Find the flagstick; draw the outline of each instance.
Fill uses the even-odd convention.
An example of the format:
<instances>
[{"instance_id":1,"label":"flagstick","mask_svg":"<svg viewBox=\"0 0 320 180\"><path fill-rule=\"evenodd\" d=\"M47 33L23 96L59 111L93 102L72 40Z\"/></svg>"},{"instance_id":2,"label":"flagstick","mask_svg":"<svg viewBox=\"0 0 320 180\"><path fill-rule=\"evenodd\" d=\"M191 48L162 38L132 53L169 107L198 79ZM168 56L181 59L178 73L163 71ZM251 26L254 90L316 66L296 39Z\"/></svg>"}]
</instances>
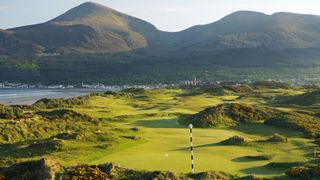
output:
<instances>
[{"instance_id":1,"label":"flagstick","mask_svg":"<svg viewBox=\"0 0 320 180\"><path fill-rule=\"evenodd\" d=\"M190 132L190 144L191 158L191 170L192 168L191 173L194 173L194 161L193 146L192 131L193 125L191 124L189 124Z\"/></svg>"}]
</instances>

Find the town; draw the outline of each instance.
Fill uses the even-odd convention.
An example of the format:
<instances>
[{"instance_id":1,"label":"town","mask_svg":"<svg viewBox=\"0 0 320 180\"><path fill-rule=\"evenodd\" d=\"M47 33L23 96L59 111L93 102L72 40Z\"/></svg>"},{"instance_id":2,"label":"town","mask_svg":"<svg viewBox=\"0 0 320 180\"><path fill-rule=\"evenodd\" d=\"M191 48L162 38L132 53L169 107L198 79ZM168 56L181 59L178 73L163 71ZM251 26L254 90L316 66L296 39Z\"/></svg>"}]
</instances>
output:
<instances>
[{"instance_id":1,"label":"town","mask_svg":"<svg viewBox=\"0 0 320 180\"><path fill-rule=\"evenodd\" d=\"M251 83L258 82L253 80L247 79L233 81L219 80L213 81L209 81L201 80L195 77L190 80L186 80L175 83L165 83L151 84L141 85L143 84L135 85L108 85L100 83L82 83L77 85L71 84L53 84L49 85L37 84L22 83L12 82L0 82L0 89L89 89L114 90L118 90L132 88L155 89L160 89L172 86L189 85L197 86L198 85L211 85L225 83L232 85L250 84ZM294 86L299 85L306 85L318 83L320 82L320 78L302 78L298 79L291 78L293 79L266 79L265 81L273 82L286 83Z\"/></svg>"}]
</instances>

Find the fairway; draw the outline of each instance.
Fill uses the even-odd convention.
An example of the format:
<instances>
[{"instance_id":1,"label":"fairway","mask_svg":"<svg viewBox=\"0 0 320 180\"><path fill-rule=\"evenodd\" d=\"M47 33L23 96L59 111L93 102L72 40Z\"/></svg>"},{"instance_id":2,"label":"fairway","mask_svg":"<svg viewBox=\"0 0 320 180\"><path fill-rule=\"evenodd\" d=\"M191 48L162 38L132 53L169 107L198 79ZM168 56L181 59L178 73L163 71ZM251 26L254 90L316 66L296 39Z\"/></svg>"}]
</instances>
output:
<instances>
[{"instance_id":1,"label":"fairway","mask_svg":"<svg viewBox=\"0 0 320 180\"><path fill-rule=\"evenodd\" d=\"M217 143L232 136L240 134L249 138L264 138L264 133L258 134L254 132L250 134L235 130L219 129L194 129L194 143L195 163L196 171L203 171L210 170L223 171L241 175L248 174L253 174L266 176L283 174L282 170L263 167L271 161L246 161L240 157L251 155L259 155L268 154L276 156L272 161L284 162L307 161L304 155L308 153L309 148L300 148L298 144L308 146L313 146L308 141L298 137L293 136L291 142L282 146L278 146L270 145L246 147L232 146L223 146L217 145ZM155 119L153 120L144 120L143 130L144 132L142 136L147 142L125 150L111 154L92 163L95 164L107 161L118 163L122 165L139 169L156 170L169 170L181 173L185 173L190 171L189 142L189 128L178 126L175 119ZM271 134L275 132L279 132L279 129L268 129L267 132ZM288 132L288 136L296 133ZM269 128L262 126L258 128Z\"/></svg>"}]
</instances>

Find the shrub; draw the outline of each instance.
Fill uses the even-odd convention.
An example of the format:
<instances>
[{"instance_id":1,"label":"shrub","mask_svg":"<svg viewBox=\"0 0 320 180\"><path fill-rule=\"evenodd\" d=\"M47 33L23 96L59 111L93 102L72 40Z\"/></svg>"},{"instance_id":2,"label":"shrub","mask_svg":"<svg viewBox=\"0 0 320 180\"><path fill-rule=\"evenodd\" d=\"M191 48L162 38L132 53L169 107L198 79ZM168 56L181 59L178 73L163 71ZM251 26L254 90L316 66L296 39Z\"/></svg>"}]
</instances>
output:
<instances>
[{"instance_id":1,"label":"shrub","mask_svg":"<svg viewBox=\"0 0 320 180\"><path fill-rule=\"evenodd\" d=\"M141 88L127 88L129 89L125 89L121 90L121 92L128 93L139 94L143 94L145 91L145 89Z\"/></svg>"},{"instance_id":2,"label":"shrub","mask_svg":"<svg viewBox=\"0 0 320 180\"><path fill-rule=\"evenodd\" d=\"M34 143L20 150L22 156L28 156L26 157L35 156L39 156L50 153L60 151L62 150L64 145L63 140L49 139L44 139L46 140L41 140Z\"/></svg>"},{"instance_id":3,"label":"shrub","mask_svg":"<svg viewBox=\"0 0 320 180\"><path fill-rule=\"evenodd\" d=\"M209 180L227 180L232 179L233 176L224 172L210 171L206 172L202 172L195 174L190 175L190 177L194 179Z\"/></svg>"},{"instance_id":4,"label":"shrub","mask_svg":"<svg viewBox=\"0 0 320 180\"><path fill-rule=\"evenodd\" d=\"M64 99L63 98L51 99L44 98L44 99L39 100L32 105L32 107L40 109L45 109L60 108L64 108L71 107L77 105L81 105L86 104L90 96L80 96L80 97Z\"/></svg>"},{"instance_id":5,"label":"shrub","mask_svg":"<svg viewBox=\"0 0 320 180\"><path fill-rule=\"evenodd\" d=\"M232 126L243 123L260 120L266 119L277 114L278 111L268 108L255 106L248 104L231 103L231 104L227 103L215 107L211 107L204 110L185 119L186 123L192 123L196 127L209 127L228 126Z\"/></svg>"},{"instance_id":6,"label":"shrub","mask_svg":"<svg viewBox=\"0 0 320 180\"><path fill-rule=\"evenodd\" d=\"M272 163L268 163L266 166L270 168L280 168L285 169L298 166L301 166L305 164L304 162L270 162Z\"/></svg>"},{"instance_id":7,"label":"shrub","mask_svg":"<svg viewBox=\"0 0 320 180\"><path fill-rule=\"evenodd\" d=\"M68 120L85 121L92 121L92 118L90 116L83 114L81 114L72 110L64 109L58 109L60 110L46 111L37 112L37 114L38 114L46 118L46 119L53 120Z\"/></svg>"},{"instance_id":8,"label":"shrub","mask_svg":"<svg viewBox=\"0 0 320 180\"><path fill-rule=\"evenodd\" d=\"M0 118L5 119L11 119L22 118L24 117L24 113L22 109L20 107L16 106L8 106L0 104Z\"/></svg>"},{"instance_id":9,"label":"shrub","mask_svg":"<svg viewBox=\"0 0 320 180\"><path fill-rule=\"evenodd\" d=\"M313 138L319 138L320 136L320 120L316 117L294 112L284 112L275 117L270 118L265 121L265 124L279 127L289 129L300 131L305 133L308 137Z\"/></svg>"},{"instance_id":10,"label":"shrub","mask_svg":"<svg viewBox=\"0 0 320 180\"><path fill-rule=\"evenodd\" d=\"M306 170L306 168L302 166L297 166L299 167L291 167L287 172L286 170L286 175L290 177L301 177L301 178L305 176Z\"/></svg>"},{"instance_id":11,"label":"shrub","mask_svg":"<svg viewBox=\"0 0 320 180\"><path fill-rule=\"evenodd\" d=\"M292 97L287 98L284 100L280 101L281 104L293 104L297 105L306 106L319 105L320 103L320 90L314 90L316 91L307 92L303 94L294 96Z\"/></svg>"},{"instance_id":12,"label":"shrub","mask_svg":"<svg viewBox=\"0 0 320 180\"><path fill-rule=\"evenodd\" d=\"M203 85L198 88L200 89L196 91L198 92L209 93L215 96L220 96L229 95L233 93L230 89L229 91L228 88L224 86L220 85Z\"/></svg>"},{"instance_id":13,"label":"shrub","mask_svg":"<svg viewBox=\"0 0 320 180\"><path fill-rule=\"evenodd\" d=\"M68 172L66 179L76 179L80 180L93 179L106 179L108 178L107 174L103 172L96 166L95 166L79 165L81 166L76 166L69 169Z\"/></svg>"},{"instance_id":14,"label":"shrub","mask_svg":"<svg viewBox=\"0 0 320 180\"><path fill-rule=\"evenodd\" d=\"M239 93L252 92L253 90L249 85L245 84L241 85L237 85L229 86L225 86L225 88L232 91L236 93Z\"/></svg>"},{"instance_id":15,"label":"shrub","mask_svg":"<svg viewBox=\"0 0 320 180\"><path fill-rule=\"evenodd\" d=\"M152 171L140 171L127 168L118 166L111 163L106 163L108 164L96 165L80 165L68 168L65 177L64 175L64 179L116 179L129 180L134 179L132 180L149 179L154 179L165 180L163 179L174 180L179 178L172 172L155 171L151 172Z\"/></svg>"},{"instance_id":16,"label":"shrub","mask_svg":"<svg viewBox=\"0 0 320 180\"><path fill-rule=\"evenodd\" d=\"M41 160L30 161L14 164L7 168L4 168L0 175L2 175L7 179L32 179L36 180L45 179L58 179L57 176L58 172L62 172L62 167L57 163L51 160L47 159L39 159Z\"/></svg>"},{"instance_id":17,"label":"shrub","mask_svg":"<svg viewBox=\"0 0 320 180\"><path fill-rule=\"evenodd\" d=\"M302 166L298 166L296 167L292 167L288 170L286 171L286 175L292 178L310 179L319 179L320 177L320 166L308 167Z\"/></svg>"},{"instance_id":18,"label":"shrub","mask_svg":"<svg viewBox=\"0 0 320 180\"><path fill-rule=\"evenodd\" d=\"M232 137L231 137L225 140L220 142L220 144L227 145L242 145L246 143L246 141L243 137L239 136L234 136Z\"/></svg>"}]
</instances>

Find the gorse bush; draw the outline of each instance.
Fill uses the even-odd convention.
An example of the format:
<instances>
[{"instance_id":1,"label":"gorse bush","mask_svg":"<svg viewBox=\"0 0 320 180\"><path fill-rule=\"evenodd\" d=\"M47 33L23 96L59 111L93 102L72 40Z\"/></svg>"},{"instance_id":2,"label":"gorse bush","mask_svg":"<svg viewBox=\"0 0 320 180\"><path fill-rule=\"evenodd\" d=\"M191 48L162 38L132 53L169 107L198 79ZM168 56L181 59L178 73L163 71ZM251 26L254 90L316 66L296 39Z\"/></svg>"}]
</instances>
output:
<instances>
[{"instance_id":1,"label":"gorse bush","mask_svg":"<svg viewBox=\"0 0 320 180\"><path fill-rule=\"evenodd\" d=\"M0 178L1 180L1 175L5 179L26 179L30 180L51 179L58 179L57 176L58 173L63 171L63 167L59 164L56 162L49 159L39 159L41 160L28 161L14 164L9 167L5 168L4 169L0 171Z\"/></svg>"},{"instance_id":2,"label":"gorse bush","mask_svg":"<svg viewBox=\"0 0 320 180\"><path fill-rule=\"evenodd\" d=\"M80 180L91 179L108 179L108 175L100 170L97 166L91 166L82 165L74 167L73 167L68 170L68 175L67 173L66 179L76 179Z\"/></svg>"},{"instance_id":3,"label":"gorse bush","mask_svg":"<svg viewBox=\"0 0 320 180\"><path fill-rule=\"evenodd\" d=\"M248 104L230 103L232 104L223 104L215 107L211 107L204 110L185 119L189 123L193 123L197 127L210 127L229 126L233 126L238 124L250 122L254 121L263 120L273 116L279 112L270 108L260 107Z\"/></svg>"},{"instance_id":4,"label":"gorse bush","mask_svg":"<svg viewBox=\"0 0 320 180\"><path fill-rule=\"evenodd\" d=\"M23 110L20 108L16 106L8 106L0 104L0 118L3 119L8 119L23 118L24 116Z\"/></svg>"},{"instance_id":5,"label":"gorse bush","mask_svg":"<svg viewBox=\"0 0 320 180\"><path fill-rule=\"evenodd\" d=\"M291 104L305 106L319 106L320 104L320 90L314 90L316 91L307 92L303 94L289 97L279 102L281 104Z\"/></svg>"},{"instance_id":6,"label":"gorse bush","mask_svg":"<svg viewBox=\"0 0 320 180\"><path fill-rule=\"evenodd\" d=\"M239 93L252 92L253 90L249 85L245 84L241 85L237 85L229 86L225 86L225 89L227 89L237 93Z\"/></svg>"},{"instance_id":7,"label":"gorse bush","mask_svg":"<svg viewBox=\"0 0 320 180\"><path fill-rule=\"evenodd\" d=\"M239 136L235 136L231 137L219 143L219 144L226 145L243 145L247 143L247 142L243 137Z\"/></svg>"},{"instance_id":8,"label":"gorse bush","mask_svg":"<svg viewBox=\"0 0 320 180\"><path fill-rule=\"evenodd\" d=\"M115 165L111 163L106 163L108 164L96 165L80 165L67 168L67 172L66 173L63 177L65 178L63 179L77 179L81 180L88 179L111 179L132 180L150 179L168 180L172 180L181 179L173 173L172 172L156 171L141 171L127 168Z\"/></svg>"},{"instance_id":9,"label":"gorse bush","mask_svg":"<svg viewBox=\"0 0 320 180\"><path fill-rule=\"evenodd\" d=\"M320 177L320 166L310 167L300 166L296 166L298 167L291 167L287 172L286 170L286 175L291 178L309 179L319 179Z\"/></svg>"},{"instance_id":10,"label":"gorse bush","mask_svg":"<svg viewBox=\"0 0 320 180\"><path fill-rule=\"evenodd\" d=\"M265 124L295 130L297 130L305 133L308 137L313 138L320 138L320 119L314 116L311 116L304 114L293 112L283 112L277 116L270 118L265 121Z\"/></svg>"},{"instance_id":11,"label":"gorse bush","mask_svg":"<svg viewBox=\"0 0 320 180\"><path fill-rule=\"evenodd\" d=\"M48 111L44 111L38 112L36 113L47 119L52 120L66 120L83 121L90 121L93 119L89 116L84 114L81 114L72 110L66 109L57 109L59 110Z\"/></svg>"},{"instance_id":12,"label":"gorse bush","mask_svg":"<svg viewBox=\"0 0 320 180\"><path fill-rule=\"evenodd\" d=\"M77 105L82 105L88 102L89 96L79 96L81 97L74 98L62 99L64 98L52 99L47 99L45 98L38 101L32 105L32 107L42 109L60 108L64 108L71 107Z\"/></svg>"}]
</instances>

